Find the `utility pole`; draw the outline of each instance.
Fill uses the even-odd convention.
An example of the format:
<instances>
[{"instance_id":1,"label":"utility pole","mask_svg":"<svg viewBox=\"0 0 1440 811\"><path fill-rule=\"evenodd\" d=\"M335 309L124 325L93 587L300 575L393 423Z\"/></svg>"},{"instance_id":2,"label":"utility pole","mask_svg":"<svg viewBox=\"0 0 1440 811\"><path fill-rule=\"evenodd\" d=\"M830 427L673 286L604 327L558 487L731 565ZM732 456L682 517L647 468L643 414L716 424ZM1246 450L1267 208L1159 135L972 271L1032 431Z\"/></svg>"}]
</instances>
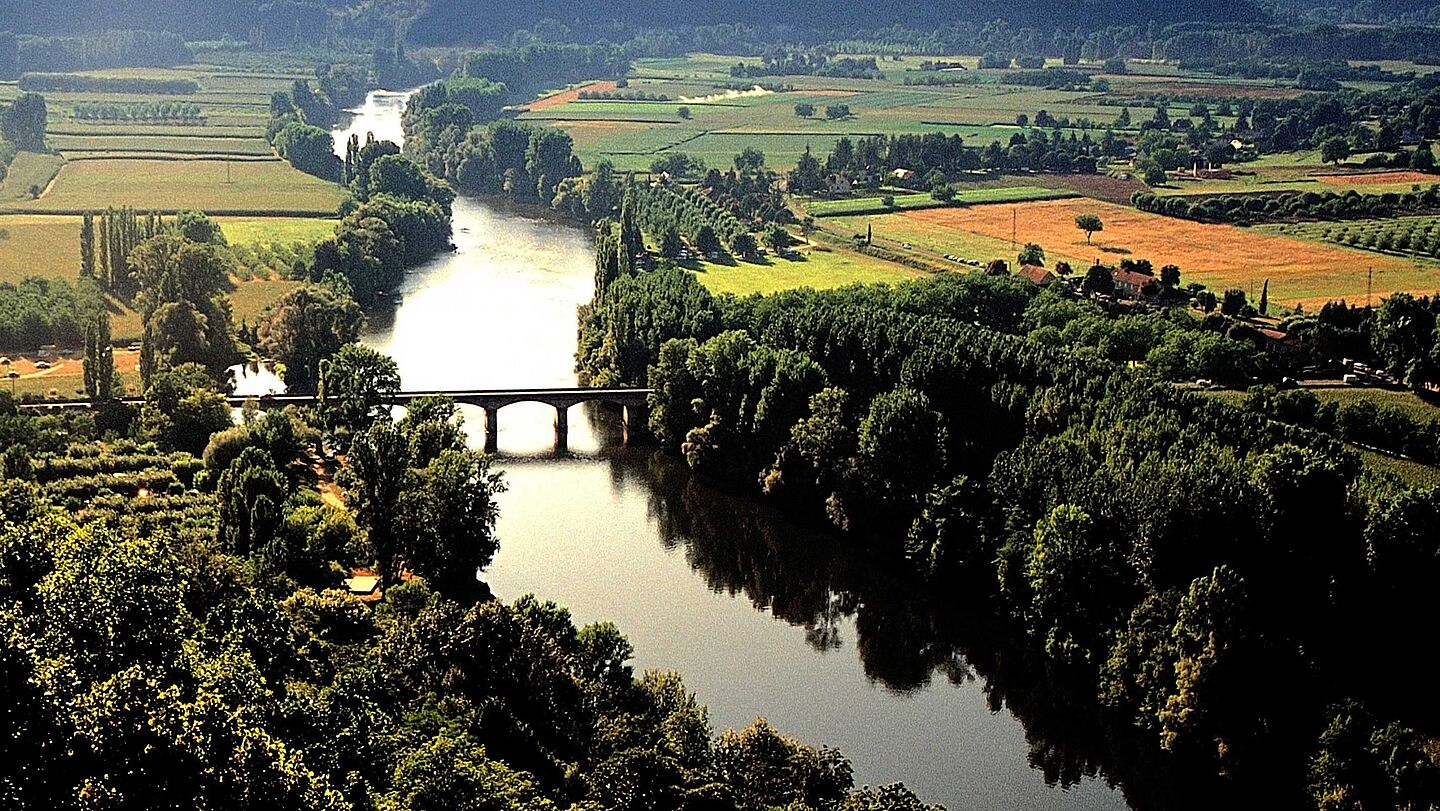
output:
<instances>
[{"instance_id":1,"label":"utility pole","mask_svg":"<svg viewBox=\"0 0 1440 811\"><path fill-rule=\"evenodd\" d=\"M1012 209L1012 236L1011 240L1012 244L1012 251L1013 253L1017 245L1016 236L1016 232L1018 216L1018 207Z\"/></svg>"},{"instance_id":2,"label":"utility pole","mask_svg":"<svg viewBox=\"0 0 1440 811\"><path fill-rule=\"evenodd\" d=\"M1367 267L1367 302L1366 306L1367 310L1371 308L1372 298L1373 267Z\"/></svg>"}]
</instances>

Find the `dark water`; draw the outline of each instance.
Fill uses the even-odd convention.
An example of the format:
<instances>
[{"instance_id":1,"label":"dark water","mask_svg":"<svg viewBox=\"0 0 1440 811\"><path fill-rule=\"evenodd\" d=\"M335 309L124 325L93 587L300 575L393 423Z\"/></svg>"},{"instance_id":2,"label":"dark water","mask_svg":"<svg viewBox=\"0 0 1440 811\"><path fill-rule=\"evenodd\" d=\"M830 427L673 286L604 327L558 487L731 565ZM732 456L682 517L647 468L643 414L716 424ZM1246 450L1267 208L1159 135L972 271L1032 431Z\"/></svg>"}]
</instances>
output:
<instances>
[{"instance_id":1,"label":"dark water","mask_svg":"<svg viewBox=\"0 0 1440 811\"><path fill-rule=\"evenodd\" d=\"M853 553L838 540L802 528L752 502L716 492L690 478L682 466L648 451L619 447L616 416L578 406L570 416L569 453L553 453L553 410L519 404L500 411L499 447L509 489L501 498L500 552L485 576L497 595L508 601L528 592L568 606L579 623L614 620L636 647L636 667L679 670L710 712L715 729L745 725L762 714L788 734L842 749L854 764L857 784L904 781L929 801L952 808L1116 809L1126 802L1051 738L1085 738L1090 731L1047 722L1053 711L1028 719L1030 734L1012 707L1034 703L1022 677L1009 679L1009 697L983 677L1008 667L978 636L986 625L964 615L939 615L936 608L959 601L926 596L904 578ZM456 254L440 258L406 278L395 311L374 316L365 341L397 359L406 389L574 386L576 307L592 295L592 243L587 231L521 211L462 198L454 207ZM350 130L392 133L404 96L386 96L369 102ZM466 411L473 440L481 440L482 415Z\"/></svg>"}]
</instances>

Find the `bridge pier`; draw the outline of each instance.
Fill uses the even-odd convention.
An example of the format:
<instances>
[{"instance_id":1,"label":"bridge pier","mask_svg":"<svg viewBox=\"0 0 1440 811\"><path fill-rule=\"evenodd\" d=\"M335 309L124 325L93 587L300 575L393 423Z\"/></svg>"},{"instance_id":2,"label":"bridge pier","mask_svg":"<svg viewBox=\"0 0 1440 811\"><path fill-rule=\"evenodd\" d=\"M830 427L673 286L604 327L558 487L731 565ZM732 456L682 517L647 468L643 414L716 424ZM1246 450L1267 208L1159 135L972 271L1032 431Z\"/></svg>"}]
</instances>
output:
<instances>
[{"instance_id":1,"label":"bridge pier","mask_svg":"<svg viewBox=\"0 0 1440 811\"><path fill-rule=\"evenodd\" d=\"M648 428L648 405L622 405L622 440L624 444L642 441L647 434Z\"/></svg>"},{"instance_id":2,"label":"bridge pier","mask_svg":"<svg viewBox=\"0 0 1440 811\"><path fill-rule=\"evenodd\" d=\"M483 406L485 415L485 438L484 449L486 453L495 453L498 449L498 416L499 406Z\"/></svg>"},{"instance_id":3,"label":"bridge pier","mask_svg":"<svg viewBox=\"0 0 1440 811\"><path fill-rule=\"evenodd\" d=\"M568 447L568 406L564 404L555 404L555 409L556 413L554 425L555 429L555 446L557 450L566 450Z\"/></svg>"}]
</instances>

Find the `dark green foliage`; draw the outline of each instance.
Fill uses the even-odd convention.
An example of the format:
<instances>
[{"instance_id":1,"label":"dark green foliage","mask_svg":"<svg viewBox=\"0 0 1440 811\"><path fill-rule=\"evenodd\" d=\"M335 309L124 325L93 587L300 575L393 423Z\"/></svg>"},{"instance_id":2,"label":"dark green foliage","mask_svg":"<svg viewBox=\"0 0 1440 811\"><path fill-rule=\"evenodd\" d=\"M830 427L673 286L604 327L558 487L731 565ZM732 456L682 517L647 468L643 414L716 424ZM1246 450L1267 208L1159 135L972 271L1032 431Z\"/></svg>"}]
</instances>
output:
<instances>
[{"instance_id":1,"label":"dark green foliage","mask_svg":"<svg viewBox=\"0 0 1440 811\"><path fill-rule=\"evenodd\" d=\"M378 419L387 418L393 395L401 389L398 367L392 359L364 345L351 343L345 345L332 357L319 363L319 412L322 424L327 431L342 436L364 431Z\"/></svg>"},{"instance_id":2,"label":"dark green foliage","mask_svg":"<svg viewBox=\"0 0 1440 811\"><path fill-rule=\"evenodd\" d=\"M43 97L33 92L23 92L0 112L0 140L8 141L20 150L42 152L46 150L46 136L47 113L46 104Z\"/></svg>"},{"instance_id":3,"label":"dark green foliage","mask_svg":"<svg viewBox=\"0 0 1440 811\"><path fill-rule=\"evenodd\" d=\"M340 160L335 156L333 138L327 129L298 121L291 121L272 136L271 142L280 156L290 162L295 168L324 179L338 181L340 177Z\"/></svg>"},{"instance_id":4,"label":"dark green foliage","mask_svg":"<svg viewBox=\"0 0 1440 811\"><path fill-rule=\"evenodd\" d=\"M87 327L89 313L98 307L98 297L83 286L73 286L61 280L30 276L16 285L0 282L0 347L38 347L46 344L73 345L80 343Z\"/></svg>"},{"instance_id":5,"label":"dark green foliage","mask_svg":"<svg viewBox=\"0 0 1440 811\"><path fill-rule=\"evenodd\" d=\"M1272 394L1255 407L1302 427L1292 427L1181 390L1125 363L1137 359L1165 375L1200 374L1241 381L1272 363L1247 336L1227 337L1179 314L1109 315L1097 304L1042 294L1007 277L942 277L913 284L720 300L698 311L675 306L690 280L661 271L616 278L582 323L583 358L603 359L622 335L634 356L622 368L646 370L653 389L652 429L694 469L832 522L883 556L905 555L937 584L963 583L995 595L1039 654L1184 762L1231 785L1268 785L1281 797L1297 795L1334 691L1337 658L1393 646L1367 638L1414 609L1419 583L1434 575L1434 499L1363 471L1356 457L1309 426L1359 438L1366 429L1428 437L1413 446L1434 449L1434 429L1392 428L1349 405L1343 422L1296 394ZM1429 347L1435 327L1421 316L1415 330L1380 329L1385 345ZM1379 701L1392 683L1346 669L1346 690ZM767 376L757 359L787 354L813 375ZM782 394L775 429L751 420L749 407ZM1318 323L1337 335L1360 316L1331 307ZM1414 773L1435 769L1433 756L1417 756Z\"/></svg>"},{"instance_id":6,"label":"dark green foliage","mask_svg":"<svg viewBox=\"0 0 1440 811\"><path fill-rule=\"evenodd\" d=\"M307 284L291 290L269 307L257 326L257 336L266 354L286 365L286 385L293 390L311 387L317 382L320 364L340 350L345 345L358 340L363 318L359 305L344 291L336 291L332 286Z\"/></svg>"},{"instance_id":7,"label":"dark green foliage","mask_svg":"<svg viewBox=\"0 0 1440 811\"><path fill-rule=\"evenodd\" d=\"M58 93L83 93L90 92L111 93L179 95L193 95L199 91L199 86L194 80L182 79L119 78L66 73L43 73L33 72L22 75L19 83L22 90L33 93L53 92Z\"/></svg>"}]
</instances>

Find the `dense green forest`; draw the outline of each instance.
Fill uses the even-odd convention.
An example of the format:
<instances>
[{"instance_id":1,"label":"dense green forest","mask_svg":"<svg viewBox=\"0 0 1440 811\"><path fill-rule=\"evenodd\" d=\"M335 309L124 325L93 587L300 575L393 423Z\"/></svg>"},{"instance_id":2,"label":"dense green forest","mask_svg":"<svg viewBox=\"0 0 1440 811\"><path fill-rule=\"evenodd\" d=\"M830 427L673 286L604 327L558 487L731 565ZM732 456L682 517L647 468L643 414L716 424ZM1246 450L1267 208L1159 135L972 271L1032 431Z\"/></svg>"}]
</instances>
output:
<instances>
[{"instance_id":1,"label":"dense green forest","mask_svg":"<svg viewBox=\"0 0 1440 811\"><path fill-rule=\"evenodd\" d=\"M6 693L0 795L8 809L140 807L475 809L773 808L923 811L926 807L900 786L853 791L849 764L839 752L794 742L763 721L715 736L704 709L674 673L632 673L627 640L608 622L577 628L564 608L525 596L511 605L484 599L473 573L495 550L493 494L504 486L487 458L467 449L448 402L418 403L398 425L368 409L320 415L328 423L355 418L346 498L357 516L319 501L295 458L319 437L302 413L272 413L214 435L200 458L177 448L179 420L207 398L196 371L182 366L156 380L135 428L144 438L93 443L103 420L116 430L115 416L24 417L0 394L5 481L0 481L0 681ZM340 562L377 561L389 571L389 555L425 580L389 581L378 604L328 587ZM361 385L379 385L371 372L394 364L352 346L335 357L336 375L353 368Z\"/></svg>"},{"instance_id":2,"label":"dense green forest","mask_svg":"<svg viewBox=\"0 0 1440 811\"><path fill-rule=\"evenodd\" d=\"M713 297L688 273L667 270L635 273L601 256L595 305L582 314L581 369L591 380L654 386L651 426L665 447L682 455L693 471L788 507L864 542L878 555L905 559L924 578L1008 617L1055 681L1082 685L1095 712L1149 740L1147 747L1185 771L1211 802L1227 796L1279 805L1355 803L1360 807L1423 807L1433 802L1440 769L1421 734L1437 720L1417 650L1404 630L1435 570L1436 493L1370 470L1300 408L1257 400L1248 412L1182 390L1093 352L1058 347L1016 334L1080 314L1010 278L948 276L901 286L793 292L753 298Z\"/></svg>"}]
</instances>

